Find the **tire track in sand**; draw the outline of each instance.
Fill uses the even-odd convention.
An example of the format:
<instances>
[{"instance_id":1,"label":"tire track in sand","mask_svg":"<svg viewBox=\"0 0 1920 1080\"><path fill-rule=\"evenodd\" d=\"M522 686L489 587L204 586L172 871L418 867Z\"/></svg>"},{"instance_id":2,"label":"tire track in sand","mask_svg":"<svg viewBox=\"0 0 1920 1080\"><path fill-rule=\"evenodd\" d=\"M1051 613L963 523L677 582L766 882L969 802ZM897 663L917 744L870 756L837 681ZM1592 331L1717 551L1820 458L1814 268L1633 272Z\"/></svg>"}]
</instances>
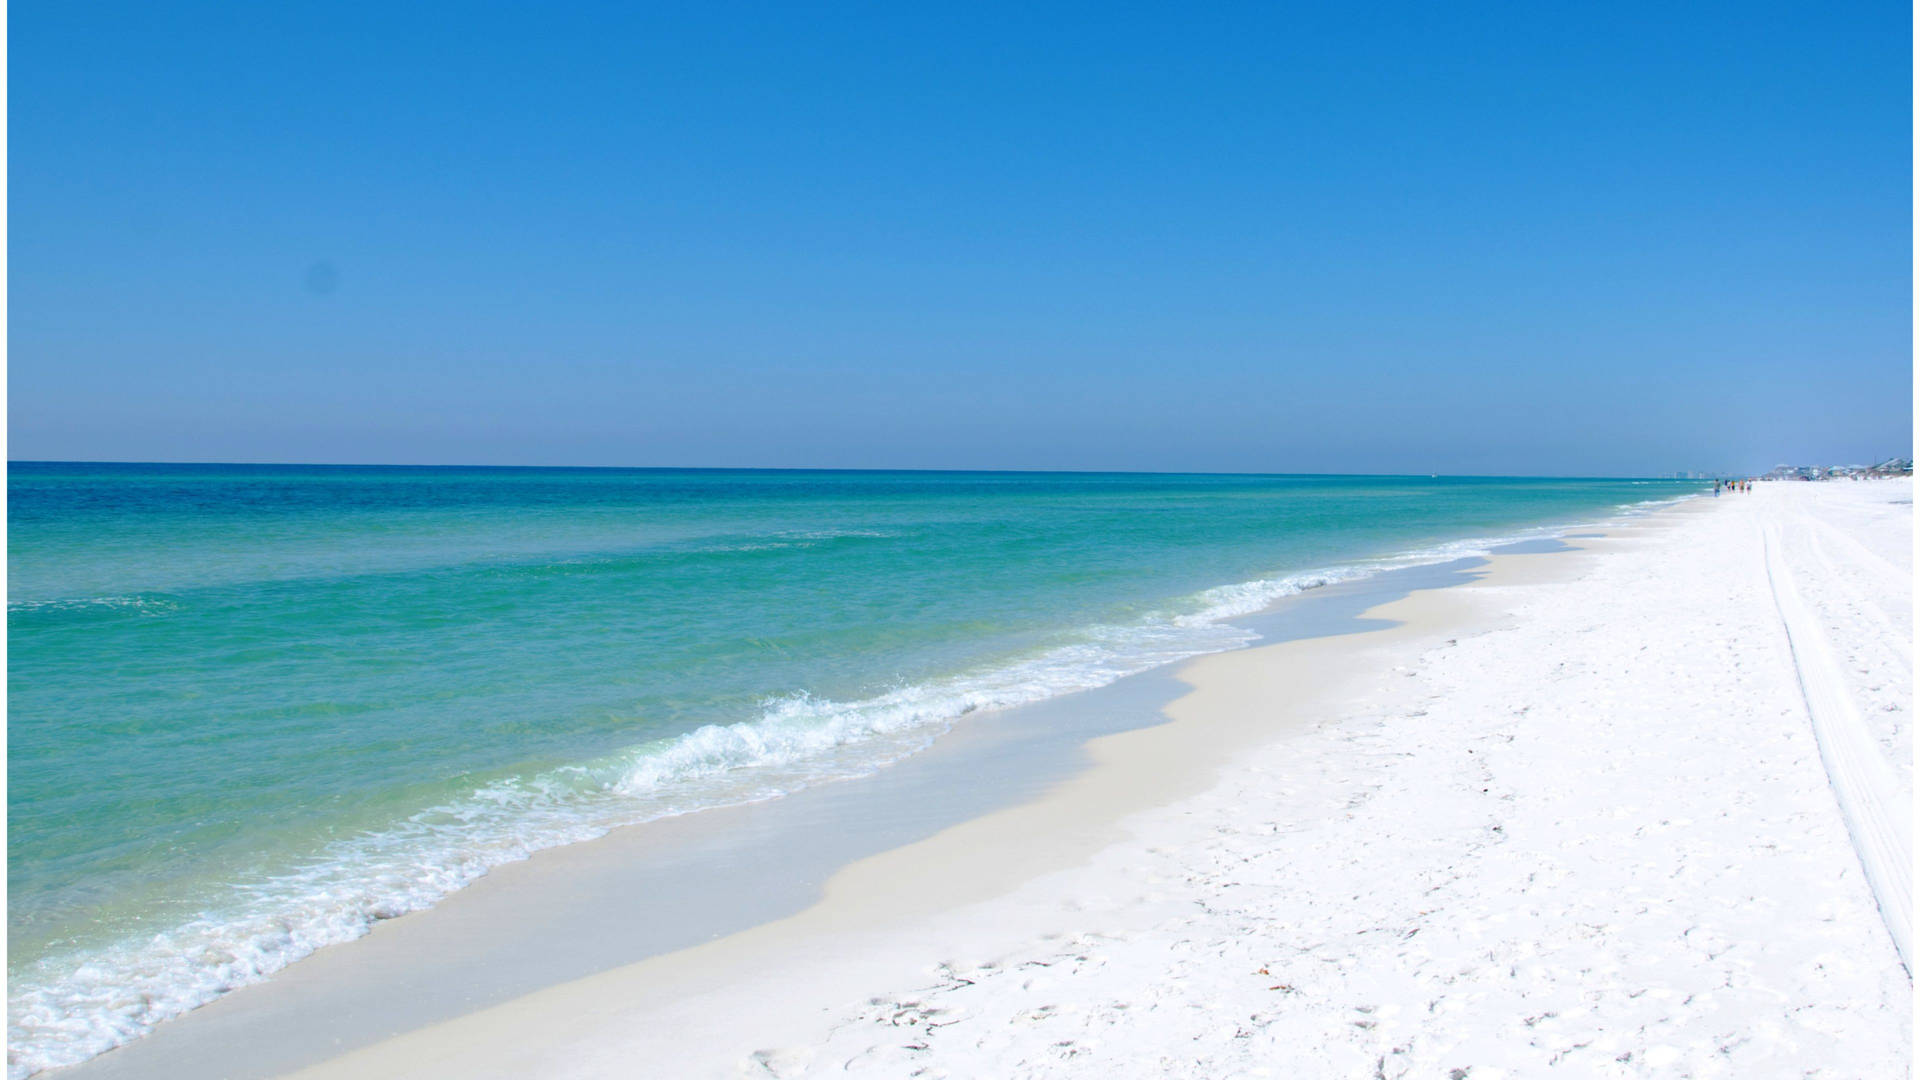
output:
<instances>
[{"instance_id":1,"label":"tire track in sand","mask_svg":"<svg viewBox=\"0 0 1920 1080\"><path fill-rule=\"evenodd\" d=\"M1762 533L1768 579L1787 636L1822 761L1857 854L1899 955L1911 978L1912 885L1910 824L1898 808L1897 785L1890 765L1879 750L1848 693L1843 676L1820 627L1800 597L1781 556L1782 541L1778 525L1768 525Z\"/></svg>"}]
</instances>

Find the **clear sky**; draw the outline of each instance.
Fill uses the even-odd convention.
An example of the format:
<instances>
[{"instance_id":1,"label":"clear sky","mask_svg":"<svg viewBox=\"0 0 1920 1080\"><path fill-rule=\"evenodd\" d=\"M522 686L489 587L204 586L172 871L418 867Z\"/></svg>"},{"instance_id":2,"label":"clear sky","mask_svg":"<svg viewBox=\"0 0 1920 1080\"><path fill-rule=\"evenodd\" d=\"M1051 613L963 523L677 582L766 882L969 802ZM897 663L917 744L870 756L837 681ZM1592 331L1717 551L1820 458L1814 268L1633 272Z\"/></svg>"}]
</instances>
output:
<instances>
[{"instance_id":1,"label":"clear sky","mask_svg":"<svg viewBox=\"0 0 1920 1080\"><path fill-rule=\"evenodd\" d=\"M1910 13L1906 3L1167 4L613 5L29 3L11 9L10 457L63 459L1643 474L1905 455L1911 447Z\"/></svg>"}]
</instances>

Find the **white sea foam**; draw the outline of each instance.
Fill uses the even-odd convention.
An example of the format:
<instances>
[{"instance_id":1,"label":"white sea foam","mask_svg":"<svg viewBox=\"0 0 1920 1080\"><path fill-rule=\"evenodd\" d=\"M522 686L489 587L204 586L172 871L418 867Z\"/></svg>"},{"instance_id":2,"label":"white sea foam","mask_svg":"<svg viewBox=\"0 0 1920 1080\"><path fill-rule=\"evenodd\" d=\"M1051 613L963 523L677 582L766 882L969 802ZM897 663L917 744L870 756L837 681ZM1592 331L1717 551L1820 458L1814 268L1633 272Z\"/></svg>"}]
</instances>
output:
<instances>
[{"instance_id":1,"label":"white sea foam","mask_svg":"<svg viewBox=\"0 0 1920 1080\"><path fill-rule=\"evenodd\" d=\"M133 595L43 599L37 600L9 600L7 607L9 614L21 614L56 611L76 611L93 609L114 610L128 610L147 615L156 615L177 610L177 602L165 597Z\"/></svg>"},{"instance_id":2,"label":"white sea foam","mask_svg":"<svg viewBox=\"0 0 1920 1080\"><path fill-rule=\"evenodd\" d=\"M232 897L183 925L80 955L54 956L10 979L8 1075L13 1080L90 1058L238 987L258 981L320 948L361 937L379 920L426 908L498 866L549 848L594 838L615 827L719 806L775 798L813 783L865 774L924 747L960 717L980 710L1009 708L1104 685L1154 667L1249 644L1258 635L1230 620L1262 611L1287 596L1389 570L1480 555L1507 543L1564 535L1571 527L1551 527L1447 543L1390 557L1212 588L1132 624L1092 627L1032 655L844 703L797 693L767 702L754 720L700 728L601 760L488 784L455 801L423 810L395 826L336 841L290 872L232 887ZM1619 508L1630 515L1678 501L1670 498Z\"/></svg>"}]
</instances>

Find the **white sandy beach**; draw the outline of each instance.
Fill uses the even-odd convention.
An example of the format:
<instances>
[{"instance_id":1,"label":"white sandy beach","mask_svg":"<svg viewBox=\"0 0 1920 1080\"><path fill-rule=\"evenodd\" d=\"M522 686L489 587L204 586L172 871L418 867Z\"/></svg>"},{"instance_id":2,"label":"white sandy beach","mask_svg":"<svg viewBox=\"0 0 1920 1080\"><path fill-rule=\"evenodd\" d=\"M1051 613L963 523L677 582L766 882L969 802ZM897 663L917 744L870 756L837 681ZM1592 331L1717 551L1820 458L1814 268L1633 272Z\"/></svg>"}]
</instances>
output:
<instances>
[{"instance_id":1,"label":"white sandy beach","mask_svg":"<svg viewBox=\"0 0 1920 1080\"><path fill-rule=\"evenodd\" d=\"M1194 690L1168 708L1172 723L1099 741L1096 767L1044 797L846 868L808 912L716 942L559 986L375 1045L306 1071L311 1076L923 1075L928 1076L1907 1076L1910 1067L1912 986L1867 883L1816 745L1801 677L1766 568L1768 528L1893 782L1902 823L1911 813L1911 483L1761 484L1753 494L1702 500L1577 542L1585 553L1501 556L1476 584L1415 595L1371 614L1403 621L1393 629L1203 657L1181 673ZM1144 788L1192 769L1208 778L1199 793L1108 821Z\"/></svg>"}]
</instances>

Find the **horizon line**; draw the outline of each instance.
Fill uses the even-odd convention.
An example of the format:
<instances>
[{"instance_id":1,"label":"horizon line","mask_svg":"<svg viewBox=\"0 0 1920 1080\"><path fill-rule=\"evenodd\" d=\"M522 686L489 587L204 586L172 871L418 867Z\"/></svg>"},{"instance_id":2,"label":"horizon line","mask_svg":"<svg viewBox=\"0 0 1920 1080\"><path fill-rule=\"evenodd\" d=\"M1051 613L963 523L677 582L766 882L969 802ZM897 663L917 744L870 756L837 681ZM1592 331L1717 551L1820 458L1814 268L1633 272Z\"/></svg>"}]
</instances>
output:
<instances>
[{"instance_id":1,"label":"horizon line","mask_svg":"<svg viewBox=\"0 0 1920 1080\"><path fill-rule=\"evenodd\" d=\"M1632 480L1683 480L1689 477L1633 474L1567 474L1309 471L1301 472L1173 469L1115 469L1043 466L972 467L968 466L744 466L520 464L434 463L358 463L332 462L65 459L9 458L6 465L85 465L357 469L576 470L678 472L738 472L1052 474L1166 476L1225 476L1310 477L1325 476L1451 479Z\"/></svg>"}]
</instances>

